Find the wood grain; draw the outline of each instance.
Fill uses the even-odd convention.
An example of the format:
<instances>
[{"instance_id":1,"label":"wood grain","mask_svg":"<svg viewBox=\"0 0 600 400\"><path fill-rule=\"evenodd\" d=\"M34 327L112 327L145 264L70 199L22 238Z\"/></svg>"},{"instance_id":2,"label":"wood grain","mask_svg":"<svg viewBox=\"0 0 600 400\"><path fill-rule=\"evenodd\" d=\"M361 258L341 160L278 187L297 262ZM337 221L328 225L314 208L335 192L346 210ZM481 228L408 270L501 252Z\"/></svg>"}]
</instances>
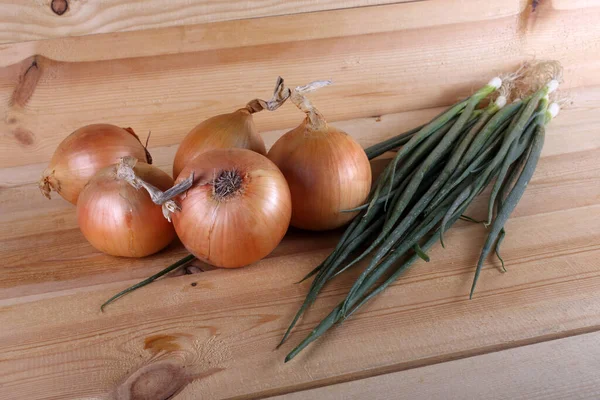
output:
<instances>
[{"instance_id":1,"label":"wood grain","mask_svg":"<svg viewBox=\"0 0 600 400\"><path fill-rule=\"evenodd\" d=\"M484 268L475 300L467 301L468 290L485 229L469 224L460 224L448 233L446 251L437 246L431 253L432 262L417 265L340 329L335 329L291 363L283 365L282 358L346 292L358 271L354 271L329 285L323 295L280 352L273 349L308 287L292 284L323 258L335 240L335 236L292 232L272 255L254 266L236 271L214 270L198 274L168 278L118 301L103 314L97 308L107 297L184 253L176 244L170 251L145 260L129 261L100 255L85 243L71 219L72 208L63 208L64 227L57 222L62 217L42 212L23 225L19 234L3 231L2 257L5 263L0 284L0 325L10 327L1 333L0 385L10 398L54 398L105 397L129 392L148 376L148 382L169 382L153 390L180 391L176 398L227 398L237 396L249 398L286 393L420 366L600 329L600 268L596 261L600 253L600 171L597 161L600 151L596 130L599 88L575 90L573 108L565 111L550 125L543 159L517 211L508 224L504 252L509 273L499 274L495 260ZM11 209L2 218L17 213L19 220L27 221L26 211L47 205L66 206L62 200L35 199L30 182L4 189L2 205ZM342 123L365 144L362 126L381 126L375 135L388 136L399 121L418 123L437 109ZM169 148L159 151L160 164L169 159ZM49 234L39 234L37 225L56 228ZM10 201L15 192L32 203ZM476 215L484 210L485 204L479 203L470 212ZM565 134L577 139L565 147Z\"/></svg>"},{"instance_id":2,"label":"wood grain","mask_svg":"<svg viewBox=\"0 0 600 400\"><path fill-rule=\"evenodd\" d=\"M597 51L593 51L600 43L595 24L600 8L557 10L548 5L537 8L535 17L527 26L522 20L525 14L501 15L477 22L431 25L425 22L424 27L397 28L393 31L303 41L303 31L288 37L289 42L156 56L87 62L64 62L36 56L0 70L0 112L5 116L0 122L0 167L23 165L48 160L61 139L81 125L102 121L133 127L139 134L152 130L154 146L164 146L176 143L195 125L207 117L232 110L256 96L268 97L276 75L282 75L291 86L324 77L332 77L337 84L314 95L315 102L331 121L387 114L447 104L468 93L497 73L512 70L523 60L535 55L559 59L565 66L565 87L599 84ZM260 113L255 118L260 130L291 128L300 121L301 115L290 103L274 113ZM25 79L35 61L38 76L34 90L28 84L26 94L21 94L19 83ZM425 2L424 16L430 9L434 14L447 9L443 2ZM368 15L373 24L388 13L387 6L379 6ZM558 30L569 43L568 48L556 45ZM358 14L354 22L366 26ZM94 49L93 35L87 45ZM176 49L179 41L174 40L171 45ZM28 100L14 103L15 98Z\"/></svg>"},{"instance_id":3,"label":"wood grain","mask_svg":"<svg viewBox=\"0 0 600 400\"><path fill-rule=\"evenodd\" d=\"M207 13L190 4L189 21L177 14L138 13L143 2L110 3L71 2L63 16L38 16L49 11L50 2L16 4L33 25L20 27L9 24L2 33L35 32L56 37L48 40L0 45L0 333L0 399L126 399L153 395L181 399L259 398L297 392L295 398L330 398L338 393L385 398L391 393L407 395L481 397L483 389L517 398L598 397L596 333L600 328L600 136L597 128L600 123L600 35L596 27L600 6L596 1L543 0L533 13L525 1L492 2L484 0L427 1L181 26L167 24L191 23L255 5L244 17L288 12L284 7L343 7L337 0L320 3L295 1L268 8L271 2L235 2L219 15L226 3L214 0L217 9ZM340 232L317 234L291 230L276 251L255 265L235 271L212 269L199 263L119 300L101 313L98 306L111 295L186 254L179 242L155 256L136 261L100 255L86 242L76 226L73 207L61 199L45 200L34 185L57 144L65 135L81 125L102 120L132 127L143 136L152 129L151 150L158 166L169 172L178 141L194 125L206 117L237 108L255 96L267 97L278 74L294 85L321 78L332 78L337 84L314 95L314 100L329 120L367 146L421 123L496 74L516 67L521 60L532 58L558 58L566 68L562 95L573 100L549 126L543 157L523 199L509 221L503 251L509 272L501 274L496 260L490 259L482 272L475 298L469 302L468 291L485 232L482 226L460 222L446 235L447 248L434 247L430 263L419 263L341 327L334 329L285 366L282 358L345 295L360 269L351 270L329 285L280 351L274 348L305 295L309 283L293 284L328 254ZM268 146L303 117L288 103L279 112L257 114L257 123ZM51 35L76 34L84 27L113 33L61 38ZM479 199L468 212L476 217L485 211L486 204ZM120 32L132 24L162 28ZM47 17L61 18L66 27L61 31ZM96 15L83 14L98 6Z\"/></svg>"},{"instance_id":4,"label":"wood grain","mask_svg":"<svg viewBox=\"0 0 600 400\"><path fill-rule=\"evenodd\" d=\"M399 2L408 0L358 0L342 1L338 0L310 1L299 0L279 2L264 0L241 1L217 0L187 1L181 0L161 1L157 0L145 1L131 1L125 2L112 0L97 2L89 2L73 0L44 0L36 1L18 0L0 2L0 23L3 28L0 34L0 43L45 39L67 36L76 36L110 32L131 31L163 27L175 26L289 14Z\"/></svg>"},{"instance_id":5,"label":"wood grain","mask_svg":"<svg viewBox=\"0 0 600 400\"><path fill-rule=\"evenodd\" d=\"M111 293L133 282L90 287L74 291L56 292L44 298L3 300L0 321L7 329L2 332L2 386L11 398L43 398L47 392L61 398L107 393L119 386L122 379L153 363L170 361L182 368L199 368L193 374L203 375L208 367L220 370L203 379L194 379L183 389L181 396L215 398L277 394L410 367L499 349L598 328L600 324L598 292L600 285L600 271L596 261L600 253L600 205L565 211L511 219L505 251L510 257L508 274L501 275L495 267L484 269L476 299L469 302L467 295L478 247L484 233L479 227L463 226L450 232L448 240L451 245L446 251L436 248L431 254L433 262L416 267L340 329L334 330L291 364L283 365L283 355L339 300L351 283L352 273L330 285L317 305L307 316L284 348L276 352L274 348L288 321L304 294L306 286L294 286L293 282L298 279L327 253L319 251L266 259L251 268L234 271L215 270L202 274L169 279L125 298L102 314L97 308ZM159 335L177 337L178 351L164 351L159 359L144 347L146 341Z\"/></svg>"},{"instance_id":6,"label":"wood grain","mask_svg":"<svg viewBox=\"0 0 600 400\"><path fill-rule=\"evenodd\" d=\"M600 332L591 333L478 356L379 376L271 398L273 400L292 400L309 399L332 400L357 400L361 399L382 400L386 399L395 400L455 400L485 398L491 400L509 399L518 400L529 400L596 399L600 397L600 376L596 373L600 366Z\"/></svg>"},{"instance_id":7,"label":"wood grain","mask_svg":"<svg viewBox=\"0 0 600 400\"><path fill-rule=\"evenodd\" d=\"M20 63L23 59L37 55L63 62L78 62L143 57L280 43L370 34L473 22L517 15L526 10L527 0L511 0L500 3L483 0L469 0L469 7L463 7L460 12L449 13L447 9L452 9L462 4L462 0L429 0L425 2L412 2L386 5L383 13L381 7L367 7L340 9L333 11L280 16L276 18L256 18L227 22L177 26L167 28L109 34L101 34L90 37L70 37L53 40L32 41L0 46L0 67ZM421 18L425 12L428 18Z\"/></svg>"},{"instance_id":8,"label":"wood grain","mask_svg":"<svg viewBox=\"0 0 600 400\"><path fill-rule=\"evenodd\" d=\"M168 251L141 261L128 260L115 264L110 257L95 252L85 241L77 229L73 206L57 196L50 202L39 193L36 183L43 165L33 165L0 170L0 183L5 189L0 192L0 238L4 244L0 256L7 261L11 274L0 277L0 298L8 298L18 295L30 295L62 289L75 288L99 278L103 282L115 282L147 276L183 256L183 248L176 246ZM600 87L591 87L587 89L571 92L574 107L563 111L549 127L541 165L545 167L538 171L528 190L532 195L529 202L519 207L516 215L531 215L559 210L570 207L581 207L595 204L600 195L599 167L596 161L596 149L600 147L600 137L594 127L600 123ZM335 125L346 131L365 147L424 122L441 110L437 108L356 120L342 121ZM314 236L297 231L277 250L276 255L292 254L300 243L308 251L333 245L335 238L324 235ZM151 148L156 164L167 172L171 171L175 147ZM264 134L267 145L271 145L283 132L271 131ZM53 284L49 286L48 279L43 272L51 270ZM44 253L32 253L32 249L41 246L45 248ZM557 198L561 201L547 202L545 198ZM572 190L565 192L566 185ZM72 270L80 270L75 275Z\"/></svg>"}]
</instances>

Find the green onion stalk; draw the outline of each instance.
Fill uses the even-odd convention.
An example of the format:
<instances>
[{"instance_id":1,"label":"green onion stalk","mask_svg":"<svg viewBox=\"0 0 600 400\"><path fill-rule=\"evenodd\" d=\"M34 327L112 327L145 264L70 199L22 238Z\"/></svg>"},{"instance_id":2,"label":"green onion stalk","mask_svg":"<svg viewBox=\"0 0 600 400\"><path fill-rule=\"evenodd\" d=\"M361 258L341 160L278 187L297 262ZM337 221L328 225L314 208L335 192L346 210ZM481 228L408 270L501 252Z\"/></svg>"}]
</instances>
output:
<instances>
[{"instance_id":1,"label":"green onion stalk","mask_svg":"<svg viewBox=\"0 0 600 400\"><path fill-rule=\"evenodd\" d=\"M333 326L347 318L396 280L398 276L419 259L429 261L428 251L438 239L443 243L443 233L460 219L475 220L463 215L477 195L489 186L493 186L489 201L488 214L484 222L490 229L477 265L470 296L472 296L484 261L493 249L504 266L499 247L505 236L504 225L521 198L534 171L542 149L545 126L558 112L557 104L548 105L548 95L558 87L558 80L550 79L534 92L509 104L504 93L493 100L487 100L502 87L502 79L496 78L467 98L453 105L428 123L367 149L368 154L376 156L402 145L393 159L377 180L366 204L351 211L361 211L350 224L329 256L302 280L314 276L306 298L293 318L279 345L284 343L303 314L330 280L369 256L369 262L351 287L344 300L297 346L286 356L286 363ZM537 67L528 73L535 73Z\"/></svg>"}]
</instances>

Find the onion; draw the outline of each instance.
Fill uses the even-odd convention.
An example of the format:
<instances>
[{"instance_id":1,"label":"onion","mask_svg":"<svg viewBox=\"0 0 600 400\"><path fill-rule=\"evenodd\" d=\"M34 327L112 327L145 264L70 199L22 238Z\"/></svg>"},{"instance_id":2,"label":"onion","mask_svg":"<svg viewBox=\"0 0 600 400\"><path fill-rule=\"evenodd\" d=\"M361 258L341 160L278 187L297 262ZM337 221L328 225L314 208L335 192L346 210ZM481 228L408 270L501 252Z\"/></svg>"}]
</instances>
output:
<instances>
[{"instance_id":1,"label":"onion","mask_svg":"<svg viewBox=\"0 0 600 400\"><path fill-rule=\"evenodd\" d=\"M280 169L288 182L292 197L292 212L291 225L298 228L312 230L326 230L339 227L350 221L357 214L340 211L354 208L363 204L369 194L371 183L371 170L369 161L362 147L348 134L328 124L320 113L303 95L331 82L315 82L306 86L296 88L291 95L292 101L308 115L299 126L283 135L269 151L268 156Z\"/></svg>"},{"instance_id":2,"label":"onion","mask_svg":"<svg viewBox=\"0 0 600 400\"><path fill-rule=\"evenodd\" d=\"M263 155L267 154L264 142L258 132L252 115L265 109L273 111L280 107L290 95L289 89L284 88L283 79L279 76L272 100L267 102L259 99L251 100L245 107L230 113L215 116L204 121L192 129L182 141L175 156L173 168L173 177L177 178L184 167L194 158L201 153L210 149L229 148L240 148L252 150Z\"/></svg>"},{"instance_id":3,"label":"onion","mask_svg":"<svg viewBox=\"0 0 600 400\"><path fill-rule=\"evenodd\" d=\"M108 124L91 124L83 127L75 131L62 141L56 150L49 165L44 171L39 182L39 187L43 195L50 199L50 193L53 189L66 200L75 205L80 192L86 184L100 169L115 163L122 157L129 156L151 163L152 159L144 146L131 128L122 128Z\"/></svg>"},{"instance_id":4,"label":"onion","mask_svg":"<svg viewBox=\"0 0 600 400\"><path fill-rule=\"evenodd\" d=\"M164 191L173 185L173 180L169 175L156 167L136 160L131 157L124 157L119 163L101 169L88 183L81 192L77 205L77 218L80 230L93 247L105 253L115 256L142 257L155 253L169 244L176 237L173 227L163 216L161 207L153 203L147 191L138 189L142 186L135 176Z\"/></svg>"},{"instance_id":5,"label":"onion","mask_svg":"<svg viewBox=\"0 0 600 400\"><path fill-rule=\"evenodd\" d=\"M174 199L179 207L166 207L170 209L176 208L172 218L176 232L184 246L199 259L215 266L227 268L233 268L245 266L261 259L270 253L279 243L287 231L291 214L291 201L289 189L284 177L277 167L264 156L246 149L216 149L207 152L191 161L182 171L176 182L176 188L184 181L182 177L195 174L191 188Z\"/></svg>"}]
</instances>

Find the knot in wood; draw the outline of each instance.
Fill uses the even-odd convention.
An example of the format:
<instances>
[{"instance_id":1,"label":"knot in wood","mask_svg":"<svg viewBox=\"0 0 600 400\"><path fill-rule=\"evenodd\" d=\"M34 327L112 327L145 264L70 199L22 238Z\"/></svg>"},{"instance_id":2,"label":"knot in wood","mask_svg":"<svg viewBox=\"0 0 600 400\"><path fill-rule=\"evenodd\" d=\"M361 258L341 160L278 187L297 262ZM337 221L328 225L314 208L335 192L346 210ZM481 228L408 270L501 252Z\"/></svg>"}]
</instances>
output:
<instances>
[{"instance_id":1,"label":"knot in wood","mask_svg":"<svg viewBox=\"0 0 600 400\"><path fill-rule=\"evenodd\" d=\"M51 5L51 10L56 14L60 16L64 14L68 9L68 1L66 0L52 0Z\"/></svg>"}]
</instances>

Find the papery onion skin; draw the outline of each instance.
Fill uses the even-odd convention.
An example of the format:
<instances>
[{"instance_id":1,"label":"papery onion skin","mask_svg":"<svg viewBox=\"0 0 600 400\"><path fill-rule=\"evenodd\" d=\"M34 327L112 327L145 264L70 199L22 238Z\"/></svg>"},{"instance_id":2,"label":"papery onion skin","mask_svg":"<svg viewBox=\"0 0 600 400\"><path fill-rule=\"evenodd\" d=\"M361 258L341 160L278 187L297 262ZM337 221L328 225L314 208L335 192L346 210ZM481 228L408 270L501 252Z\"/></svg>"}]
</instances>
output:
<instances>
[{"instance_id":1,"label":"papery onion skin","mask_svg":"<svg viewBox=\"0 0 600 400\"><path fill-rule=\"evenodd\" d=\"M193 159L200 154L208 150L215 149L238 148L251 150L266 156L266 148L263 140L259 134L254 121L251 110L243 108L234 112L215 116L204 121L192 129L186 136L181 143L175 156L173 168L173 176L177 178L185 166Z\"/></svg>"},{"instance_id":2,"label":"papery onion skin","mask_svg":"<svg viewBox=\"0 0 600 400\"><path fill-rule=\"evenodd\" d=\"M90 179L101 169L117 162L120 157L131 156L139 160L151 163L151 157L135 133L129 128L122 128L109 124L93 124L79 128L62 141L56 150L48 166L44 171L38 185L43 195L49 198L51 190L57 191L63 198L71 203L76 204L80 192Z\"/></svg>"},{"instance_id":3,"label":"papery onion skin","mask_svg":"<svg viewBox=\"0 0 600 400\"><path fill-rule=\"evenodd\" d=\"M268 156L280 169L288 182L292 196L292 212L291 225L301 229L320 231L333 229L348 223L356 214L340 212L362 205L367 198L370 190L372 177L369 161L363 149L352 137L330 125L324 123L317 129L313 129L310 121L306 118L302 124L282 136L269 151Z\"/></svg>"},{"instance_id":4,"label":"papery onion skin","mask_svg":"<svg viewBox=\"0 0 600 400\"><path fill-rule=\"evenodd\" d=\"M279 244L287 231L291 215L291 199L288 186L283 175L275 165L264 156L246 149L222 149L208 151L191 161L182 171L175 183L180 182L194 171L195 177L193 186L185 193L176 198L182 210L172 214L173 224L178 235L185 247L199 259L212 265L225 268L237 268L253 263L265 257ZM237 188L231 194L221 197L214 183L224 171L234 171L239 179Z\"/></svg>"},{"instance_id":5,"label":"papery onion skin","mask_svg":"<svg viewBox=\"0 0 600 400\"><path fill-rule=\"evenodd\" d=\"M90 244L98 250L114 256L135 257L143 257L157 252L167 246L175 237L175 232L173 227L163 216L161 207L153 203L147 191L142 188L136 189L127 182L117 177L117 165L111 165L100 170L89 182L81 192L77 206L77 219L81 231ZM172 186L173 180L168 174L156 167L139 161L134 168L135 174L147 182L164 191Z\"/></svg>"}]
</instances>

